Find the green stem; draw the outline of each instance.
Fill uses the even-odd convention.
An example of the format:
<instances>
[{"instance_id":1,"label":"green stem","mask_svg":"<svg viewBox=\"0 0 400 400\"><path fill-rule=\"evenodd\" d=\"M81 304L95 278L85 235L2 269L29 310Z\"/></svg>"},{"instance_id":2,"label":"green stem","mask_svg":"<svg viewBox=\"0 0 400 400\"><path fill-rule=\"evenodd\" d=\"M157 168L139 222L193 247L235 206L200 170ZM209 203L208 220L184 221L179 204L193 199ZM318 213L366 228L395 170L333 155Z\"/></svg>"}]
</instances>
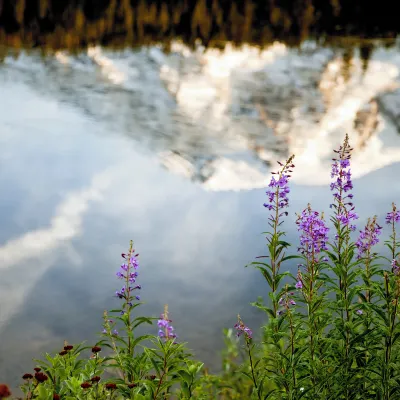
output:
<instances>
[{"instance_id":1,"label":"green stem","mask_svg":"<svg viewBox=\"0 0 400 400\"><path fill-rule=\"evenodd\" d=\"M261 400L261 393L259 393L258 387L255 376L253 363L251 351L250 343L248 338L246 336L246 343L248 351L250 364L252 376L253 381L256 391L257 391L258 399Z\"/></svg>"}]
</instances>

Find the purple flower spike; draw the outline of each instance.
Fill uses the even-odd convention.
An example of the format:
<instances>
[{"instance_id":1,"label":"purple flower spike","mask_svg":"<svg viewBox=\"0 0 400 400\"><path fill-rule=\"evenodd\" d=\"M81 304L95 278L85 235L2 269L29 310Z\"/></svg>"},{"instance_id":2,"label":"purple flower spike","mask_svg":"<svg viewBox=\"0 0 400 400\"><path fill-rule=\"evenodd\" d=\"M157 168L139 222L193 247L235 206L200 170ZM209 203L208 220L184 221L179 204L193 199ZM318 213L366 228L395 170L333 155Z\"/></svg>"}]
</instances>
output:
<instances>
[{"instance_id":1,"label":"purple flower spike","mask_svg":"<svg viewBox=\"0 0 400 400\"><path fill-rule=\"evenodd\" d=\"M132 299L140 300L140 296L134 296L132 291L136 289L141 289L140 284L133 287L129 284L135 283L138 276L137 270L139 266L138 260L137 258L138 254L135 254L135 250L133 248L133 242L131 241L129 250L128 254L122 253L122 257L126 261L121 264L120 269L116 274L117 278L124 280L125 285L120 290L115 292L116 297L120 299L124 299L126 305L132 307Z\"/></svg>"},{"instance_id":2,"label":"purple flower spike","mask_svg":"<svg viewBox=\"0 0 400 400\"><path fill-rule=\"evenodd\" d=\"M363 257L368 255L373 246L379 242L378 236L382 233L382 227L378 225L376 221L377 217L375 216L372 220L368 219L367 225L365 227L363 231L361 231L358 239L355 245L358 249L358 253L357 258L359 259Z\"/></svg>"},{"instance_id":3,"label":"purple flower spike","mask_svg":"<svg viewBox=\"0 0 400 400\"><path fill-rule=\"evenodd\" d=\"M317 261L317 254L324 250L327 250L328 233L329 229L325 224L323 217L319 215L319 213L311 209L310 205L307 207L298 218L296 223L300 232L300 246L299 251L311 261Z\"/></svg>"},{"instance_id":4,"label":"purple flower spike","mask_svg":"<svg viewBox=\"0 0 400 400\"><path fill-rule=\"evenodd\" d=\"M354 207L352 201L354 195L348 192L353 188L351 177L350 161L352 148L350 147L347 133L343 145L337 150L333 150L339 155L339 159L333 158L331 177L333 180L330 186L331 190L334 191L333 198L334 196L334 204L330 205L336 209L336 220L344 226L348 226L352 232L356 229L355 225L351 223L354 220L358 219L358 215L354 211Z\"/></svg>"},{"instance_id":5,"label":"purple flower spike","mask_svg":"<svg viewBox=\"0 0 400 400\"><path fill-rule=\"evenodd\" d=\"M171 339L173 340L177 338L177 336L174 332L174 328L169 324L173 321L168 318L168 305L164 305L164 312L160 317L157 324L159 328L160 328L158 332L158 336L166 341Z\"/></svg>"},{"instance_id":6,"label":"purple flower spike","mask_svg":"<svg viewBox=\"0 0 400 400\"><path fill-rule=\"evenodd\" d=\"M279 316L283 314L291 308L291 306L295 306L296 304L295 300L294 300L290 297L294 296L294 292L285 292L280 299L278 303L278 304L281 308L281 309L277 311L277 316ZM301 283L300 279L298 283Z\"/></svg>"},{"instance_id":7,"label":"purple flower spike","mask_svg":"<svg viewBox=\"0 0 400 400\"><path fill-rule=\"evenodd\" d=\"M286 211L282 212L283 209L289 207L289 201L288 194L290 193L290 189L288 185L290 176L291 170L294 166L292 162L295 156L291 156L286 162L285 164L278 162L282 169L278 172L271 172L278 177L272 176L271 180L268 186L270 189L267 190L266 193L268 197L268 202L264 203L264 207L273 212L269 219L273 222L278 223L276 219L288 214Z\"/></svg>"},{"instance_id":8,"label":"purple flower spike","mask_svg":"<svg viewBox=\"0 0 400 400\"><path fill-rule=\"evenodd\" d=\"M246 326L241 319L239 315L238 316L238 323L235 324L234 327L236 329L237 333L236 332L237 337L240 337L243 333L245 336L246 340L248 340L252 339L252 334L253 336L251 329Z\"/></svg>"},{"instance_id":9,"label":"purple flower spike","mask_svg":"<svg viewBox=\"0 0 400 400\"><path fill-rule=\"evenodd\" d=\"M397 211L396 205L393 202L392 207L392 212L387 213L386 218L386 223L394 225L395 223L399 223L400 221L400 211Z\"/></svg>"}]
</instances>

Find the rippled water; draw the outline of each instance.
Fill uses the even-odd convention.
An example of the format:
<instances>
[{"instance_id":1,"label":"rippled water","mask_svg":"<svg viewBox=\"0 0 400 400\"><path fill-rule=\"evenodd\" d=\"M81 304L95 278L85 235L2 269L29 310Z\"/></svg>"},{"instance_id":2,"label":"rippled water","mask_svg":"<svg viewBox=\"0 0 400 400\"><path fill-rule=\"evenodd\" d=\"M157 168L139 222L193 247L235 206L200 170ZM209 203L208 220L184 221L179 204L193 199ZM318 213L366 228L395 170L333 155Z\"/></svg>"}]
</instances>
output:
<instances>
[{"instance_id":1,"label":"rippled water","mask_svg":"<svg viewBox=\"0 0 400 400\"><path fill-rule=\"evenodd\" d=\"M140 282L142 286L143 312L157 316L167 302L179 336L194 349L199 358L218 370L223 327L233 326L238 312L249 325L258 325L262 319L247 303L268 292L256 271L242 268L264 251L264 237L268 214L262 205L271 164L295 152L296 156L290 215L286 224L289 240L296 241L295 213L310 203L328 211L331 149L338 146L347 131L354 149L355 197L361 223L376 212L381 218L394 200L400 203L400 186L397 182L400 171L400 54L397 48L375 50L366 68L357 53L348 62L341 52L305 43L300 50L291 50L278 42L263 52L251 47L193 52L176 42L169 56L155 47L116 53L95 46L77 57L61 52L43 58L36 54L7 57L0 67L0 378L16 386L20 374L31 367L31 358L59 348L65 338L70 342L96 339L95 332L100 331L102 311L118 302L112 297L119 284L115 276L121 254L132 237L141 256Z\"/></svg>"}]
</instances>

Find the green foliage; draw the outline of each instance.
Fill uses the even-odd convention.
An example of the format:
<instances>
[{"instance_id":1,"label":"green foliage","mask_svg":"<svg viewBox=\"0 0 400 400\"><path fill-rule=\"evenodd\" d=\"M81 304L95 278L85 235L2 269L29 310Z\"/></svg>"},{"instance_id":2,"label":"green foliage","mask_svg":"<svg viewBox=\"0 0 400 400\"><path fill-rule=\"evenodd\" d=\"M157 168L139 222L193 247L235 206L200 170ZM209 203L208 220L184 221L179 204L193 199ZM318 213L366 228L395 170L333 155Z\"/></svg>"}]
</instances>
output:
<instances>
[{"instance_id":1,"label":"green foliage","mask_svg":"<svg viewBox=\"0 0 400 400\"><path fill-rule=\"evenodd\" d=\"M137 328L143 325L152 325L155 318L134 316L141 302L136 303L127 277L125 289L120 292L121 308L104 313L103 338L93 347L64 345L63 351L53 356L46 353L44 360L38 361L35 373L23 376L26 382L22 387L26 399L109 399L164 400L168 399L281 400L395 400L400 398L400 244L396 235L396 223L400 222L400 213L394 204L386 219L391 229L390 238L385 242L389 255L379 255L372 251L381 228L375 217L370 220L357 241L353 241L351 220L357 218L353 212L352 203L345 199L349 187L343 185L344 175L350 182L350 174L347 170L350 150L347 136L338 153L339 159L332 172L340 177L335 195L331 220L334 230L334 239L329 241L323 215L313 211L309 205L298 219L301 240L298 254L286 255L291 245L282 239L285 234L280 230L285 213L280 209L286 207L287 182L293 158L289 159L271 181L269 194L270 202L266 207L272 212L269 220L270 232L266 232L268 253L266 262L253 262L249 264L261 273L269 289L267 301L261 298L252 304L266 314L260 342L254 342L251 331L239 317L235 335L233 329L224 329L225 348L222 354L222 370L218 375L210 374L201 362L195 361L183 343L178 343L174 335L168 334L170 328L167 307L158 325L165 328L157 337L151 334L137 335ZM282 269L284 264L293 259L302 260L296 277ZM132 260L132 242L126 260ZM129 273L130 261L124 267ZM242 344L238 336L245 337Z\"/></svg>"}]
</instances>

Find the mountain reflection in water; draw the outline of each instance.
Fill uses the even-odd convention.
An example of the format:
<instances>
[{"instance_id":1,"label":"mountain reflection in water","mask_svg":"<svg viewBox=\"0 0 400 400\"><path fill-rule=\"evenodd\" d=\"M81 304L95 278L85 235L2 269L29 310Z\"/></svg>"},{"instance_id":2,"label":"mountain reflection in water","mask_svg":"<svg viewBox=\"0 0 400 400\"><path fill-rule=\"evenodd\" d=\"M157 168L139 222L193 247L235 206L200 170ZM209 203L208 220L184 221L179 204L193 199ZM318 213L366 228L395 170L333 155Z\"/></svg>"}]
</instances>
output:
<instances>
[{"instance_id":1,"label":"mountain reflection in water","mask_svg":"<svg viewBox=\"0 0 400 400\"><path fill-rule=\"evenodd\" d=\"M396 47L390 49L380 48L375 50L366 69L358 51L349 60L346 52L320 47L311 41L303 43L300 49L291 49L278 41L263 51L248 45L238 49L229 45L223 50L198 48L194 51L179 42L172 43L170 52L166 54L157 46L134 50L112 51L96 46L76 56L60 51L42 61L39 56L21 54L17 59L7 56L2 68L8 79L23 79L41 91L64 101L79 105L89 115L109 125L109 129L130 136L157 154L162 164L168 169L201 184L206 190L237 190L264 187L269 165L295 152L299 165L294 180L301 184L326 184L329 177L330 150L340 141L344 131L349 133L355 150L355 177L362 176L371 171L400 160L400 149L395 146L400 122L399 101L399 78L400 56ZM310 183L307 172L310 167L318 171ZM135 125L141 126L140 130L130 129ZM140 133L143 129L147 132L145 138Z\"/></svg>"}]
</instances>

